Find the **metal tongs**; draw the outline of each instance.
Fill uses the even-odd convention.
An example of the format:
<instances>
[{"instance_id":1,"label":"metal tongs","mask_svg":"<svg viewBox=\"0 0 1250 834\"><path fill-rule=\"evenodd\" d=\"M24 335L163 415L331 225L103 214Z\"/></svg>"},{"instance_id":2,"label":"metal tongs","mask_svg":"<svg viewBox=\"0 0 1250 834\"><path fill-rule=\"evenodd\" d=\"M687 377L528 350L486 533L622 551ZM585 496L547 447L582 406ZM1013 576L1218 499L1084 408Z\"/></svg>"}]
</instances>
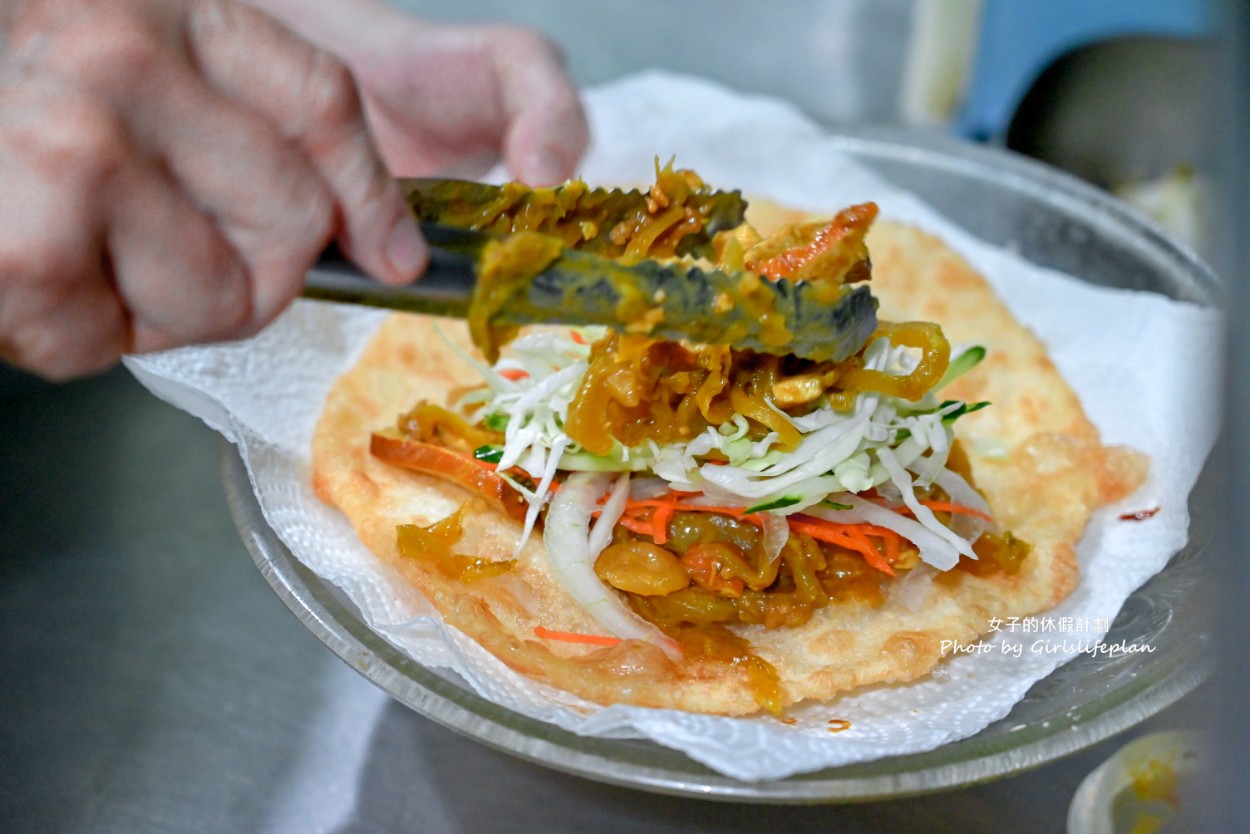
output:
<instances>
[{"instance_id":1,"label":"metal tongs","mask_svg":"<svg viewBox=\"0 0 1250 834\"><path fill-rule=\"evenodd\" d=\"M625 263L599 253L613 246L604 230L600 244L566 249L490 320L500 326L558 322L575 326L602 325L621 330L637 329L638 318L622 316L622 309L637 309L639 298L648 306L646 332L656 338L727 344L766 353L840 362L860 349L876 327L876 302L866 286L846 289L835 298L814 284L784 280L758 282L751 305L732 303L752 274L648 260ZM409 180L402 182L432 251L428 271L414 284L395 288L372 280L334 249L326 252L308 277L303 295L310 298L461 318L467 315L483 250L501 235L471 227L483 224L483 208L508 202L504 187L450 180ZM714 234L741 225L746 205L738 192L707 192L698 196L704 227L683 237L677 253L697 257L709 255ZM638 210L646 192L597 189L579 201L594 217L585 219L606 230Z\"/></svg>"}]
</instances>

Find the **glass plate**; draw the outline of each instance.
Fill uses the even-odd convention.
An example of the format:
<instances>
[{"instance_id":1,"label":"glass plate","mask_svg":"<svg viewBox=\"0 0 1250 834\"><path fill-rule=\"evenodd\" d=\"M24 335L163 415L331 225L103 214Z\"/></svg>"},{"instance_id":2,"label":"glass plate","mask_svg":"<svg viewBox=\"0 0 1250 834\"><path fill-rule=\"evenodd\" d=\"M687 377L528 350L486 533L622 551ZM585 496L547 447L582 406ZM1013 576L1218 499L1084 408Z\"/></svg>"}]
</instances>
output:
<instances>
[{"instance_id":1,"label":"glass plate","mask_svg":"<svg viewBox=\"0 0 1250 834\"><path fill-rule=\"evenodd\" d=\"M1108 643L1150 644L1155 652L1080 656L1035 685L1009 715L972 737L925 753L894 757L766 782L743 782L716 773L677 752L648 741L585 738L507 710L479 697L453 673L425 668L397 650L367 627L350 601L330 583L313 574L290 553L265 522L240 456L223 440L223 474L231 510L249 551L270 586L307 628L351 666L402 703L441 724L494 747L553 768L600 781L665 793L728 800L785 803L855 801L930 792L984 781L1028 769L1082 749L1151 716L1192 690L1209 674L1212 664L1200 590L1211 522L1200 515L1206 484L1201 480L1194 494L1190 544L1158 575L1130 597L1107 636ZM907 188L982 239L1014 250L1030 260L1104 285L1142 289L1213 307L1219 292L1218 280L1195 256L1124 205L1080 181L1006 152L965 145L949 139L876 131L838 137L844 151L898 185Z\"/></svg>"}]
</instances>

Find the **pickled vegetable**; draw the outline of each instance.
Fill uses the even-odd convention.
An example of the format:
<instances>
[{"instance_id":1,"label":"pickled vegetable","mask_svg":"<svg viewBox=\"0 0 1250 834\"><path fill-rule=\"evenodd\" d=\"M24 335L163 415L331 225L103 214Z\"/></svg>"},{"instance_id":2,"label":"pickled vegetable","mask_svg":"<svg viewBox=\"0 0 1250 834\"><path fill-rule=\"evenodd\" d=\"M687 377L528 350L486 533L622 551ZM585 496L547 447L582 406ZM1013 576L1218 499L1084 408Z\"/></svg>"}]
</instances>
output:
<instances>
[{"instance_id":1,"label":"pickled vegetable","mask_svg":"<svg viewBox=\"0 0 1250 834\"><path fill-rule=\"evenodd\" d=\"M950 346L938 326L925 323L881 324L877 332L894 343L919 349L921 355L913 372L902 376L865 368L859 354L840 363L811 361L735 349L722 345L693 345L611 333L593 346L589 368L569 411L567 434L591 453L607 455L615 441L630 448L648 440L661 444L687 442L710 426L719 426L738 414L749 422L755 439L776 431L781 450L793 449L800 436L779 409L798 415L827 398L836 408L849 409L857 392L876 391L914 400L922 396L941 379L949 362Z\"/></svg>"},{"instance_id":2,"label":"pickled vegetable","mask_svg":"<svg viewBox=\"0 0 1250 834\"><path fill-rule=\"evenodd\" d=\"M466 582L471 582L509 572L515 567L515 560L492 561L477 557L452 553L452 546L462 537L464 517L467 509L472 506L471 502L463 505L454 513L439 521L424 527L411 524L397 526L397 544L400 554L405 557L421 560L431 564L448 577Z\"/></svg>"},{"instance_id":3,"label":"pickled vegetable","mask_svg":"<svg viewBox=\"0 0 1250 834\"><path fill-rule=\"evenodd\" d=\"M410 411L400 416L397 422L397 428L404 436L423 443L434 444L466 453L485 445L497 444L503 441L503 432L492 431L480 426L471 425L460 415L434 403L422 401Z\"/></svg>"},{"instance_id":4,"label":"pickled vegetable","mask_svg":"<svg viewBox=\"0 0 1250 834\"><path fill-rule=\"evenodd\" d=\"M471 455L459 453L431 443L424 443L400 436L375 432L371 437L370 452L373 456L397 466L449 481L472 492L515 520L523 521L528 507L520 494L494 471L494 467L474 459Z\"/></svg>"},{"instance_id":5,"label":"pickled vegetable","mask_svg":"<svg viewBox=\"0 0 1250 834\"><path fill-rule=\"evenodd\" d=\"M595 573L610 585L620 590L645 596L665 595L686 587L690 584L690 579L681 563L672 552L655 544L640 540L635 540L610 545L600 554L595 564Z\"/></svg>"},{"instance_id":6,"label":"pickled vegetable","mask_svg":"<svg viewBox=\"0 0 1250 834\"><path fill-rule=\"evenodd\" d=\"M865 237L879 210L875 203L865 203L847 208L830 220L788 225L767 239L758 242L743 252L743 261L747 268L772 278L789 278L795 280L834 281L839 284L870 279L871 266Z\"/></svg>"},{"instance_id":7,"label":"pickled vegetable","mask_svg":"<svg viewBox=\"0 0 1250 834\"><path fill-rule=\"evenodd\" d=\"M841 385L846 392L877 392L914 401L919 399L942 379L950 363L950 346L939 325L927 322L883 323L879 325L876 336L889 338L894 345L902 345L921 350L921 358L911 374L902 376L862 367L849 367L841 374Z\"/></svg>"},{"instance_id":8,"label":"pickled vegetable","mask_svg":"<svg viewBox=\"0 0 1250 834\"><path fill-rule=\"evenodd\" d=\"M738 192L712 191L692 170L674 169L671 161L661 169L657 159L655 183L646 191L591 188L579 179L555 188L534 188L515 182L499 186L453 181L414 181L409 190L409 199L420 219L502 235L529 230L558 239L563 245L609 257L671 257L677 255L710 255L713 234L742 224L746 203Z\"/></svg>"}]
</instances>

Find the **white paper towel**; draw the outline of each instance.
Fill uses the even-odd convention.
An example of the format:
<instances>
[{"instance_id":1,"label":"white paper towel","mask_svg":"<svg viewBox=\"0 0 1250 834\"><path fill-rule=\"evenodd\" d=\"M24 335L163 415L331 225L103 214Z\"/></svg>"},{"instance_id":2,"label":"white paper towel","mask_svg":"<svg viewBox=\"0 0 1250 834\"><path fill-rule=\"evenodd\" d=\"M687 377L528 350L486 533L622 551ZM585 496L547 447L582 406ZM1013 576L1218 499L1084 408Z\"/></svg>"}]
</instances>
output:
<instances>
[{"instance_id":1,"label":"white paper towel","mask_svg":"<svg viewBox=\"0 0 1250 834\"><path fill-rule=\"evenodd\" d=\"M1000 633L990 645L1037 640L1090 643L1110 623L1126 598L1186 543L1187 498L1217 431L1218 319L1213 311L1139 292L1101 288L1027 263L975 239L910 195L885 183L841 154L838 143L784 102L740 95L707 82L649 72L592 90L585 97L595 139L580 173L592 183L648 182L656 153L699 171L706 181L801 208L834 211L848 204L874 199L886 218L912 223L942 237L988 277L1016 315L1039 334L1108 443L1130 445L1152 456L1151 480L1127 503L1131 508L1162 507L1147 523L1117 524L1118 507L1098 513L1079 549L1083 578L1077 592L1048 615L1056 624L1073 617L1068 630L1044 635ZM825 704L801 706L787 713L796 723L786 725L773 718L726 718L623 706L600 708L518 676L461 634L445 627L430 606L360 545L344 518L315 499L309 479L311 435L331 382L351 365L382 315L374 311L301 301L261 334L242 342L129 358L126 365L156 394L200 417L239 446L268 522L301 562L345 591L376 630L424 664L454 668L480 693L514 710L586 735L652 738L736 779L768 779L897 754L925 751L976 732L1007 713L1031 685L1077 653L989 652L950 660L942 675L907 685L870 687ZM832 736L827 722L832 718L850 720L850 729Z\"/></svg>"}]
</instances>

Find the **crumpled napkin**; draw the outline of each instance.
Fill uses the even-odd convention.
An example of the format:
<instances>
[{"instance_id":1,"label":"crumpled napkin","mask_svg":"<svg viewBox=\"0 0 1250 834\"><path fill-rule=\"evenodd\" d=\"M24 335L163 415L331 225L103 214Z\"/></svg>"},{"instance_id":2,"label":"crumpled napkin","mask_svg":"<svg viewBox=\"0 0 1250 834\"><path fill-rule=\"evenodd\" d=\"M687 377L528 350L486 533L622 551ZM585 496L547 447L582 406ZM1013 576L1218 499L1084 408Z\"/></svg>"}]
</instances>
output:
<instances>
[{"instance_id":1,"label":"crumpled napkin","mask_svg":"<svg viewBox=\"0 0 1250 834\"><path fill-rule=\"evenodd\" d=\"M769 717L727 718L624 706L601 708L519 676L440 620L430 605L361 546L343 517L314 498L309 478L310 441L326 392L337 375L349 368L381 316L376 311L301 301L252 340L128 358L126 364L155 394L198 416L238 445L266 518L291 551L313 571L342 588L372 627L423 664L454 669L480 694L504 706L584 735L651 738L733 778L764 780L887 756L920 752L969 736L1005 715L1033 684L1079 652L1002 651L1044 637L1050 645L1087 645L1102 635L1129 594L1163 566L1187 542L1187 498L1216 434L1217 316L1213 311L1146 293L1102 288L1038 267L979 241L914 198L847 159L833 139L785 102L738 94L707 82L653 71L587 91L585 98L595 139L581 173L590 182L648 182L656 153L698 170L706 181L802 208L831 211L872 198L885 217L914 224L942 237L988 277L1018 317L1040 334L1108 444L1129 444L1152 456L1152 478L1125 506L1099 512L1078 551L1084 576L1077 592L1044 617L1063 629L1047 634L1011 634L1005 626L988 644L993 651L951 659L938 674L908 685L875 686L820 704L802 705L787 712L793 725ZM1162 510L1146 523L1116 523L1120 511L1158 506ZM830 735L829 719L848 719L850 729Z\"/></svg>"}]
</instances>

